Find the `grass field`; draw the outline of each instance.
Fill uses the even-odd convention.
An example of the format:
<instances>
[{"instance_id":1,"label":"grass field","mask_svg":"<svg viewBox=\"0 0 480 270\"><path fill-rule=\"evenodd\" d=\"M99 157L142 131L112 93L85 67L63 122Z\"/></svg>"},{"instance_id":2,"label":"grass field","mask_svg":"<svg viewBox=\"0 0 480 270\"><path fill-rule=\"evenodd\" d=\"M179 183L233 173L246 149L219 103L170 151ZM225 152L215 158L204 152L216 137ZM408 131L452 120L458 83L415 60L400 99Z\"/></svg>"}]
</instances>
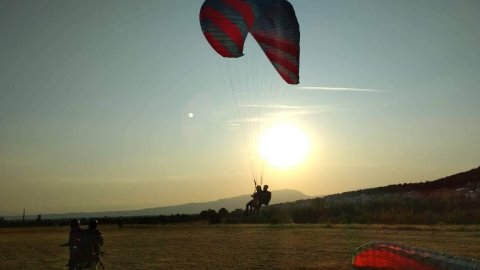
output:
<instances>
[{"instance_id":1,"label":"grass field","mask_svg":"<svg viewBox=\"0 0 480 270\"><path fill-rule=\"evenodd\" d=\"M125 226L121 229L111 225L98 227L103 231L105 242L103 250L107 253L103 259L106 269L350 269L351 255L356 246L370 241L392 241L458 256L480 259L480 226L406 226L358 225L204 225L197 224L189 225ZM8 228L0 229L0 269L65 269L68 256L68 248L58 246L68 240L69 227L37 228Z\"/></svg>"}]
</instances>

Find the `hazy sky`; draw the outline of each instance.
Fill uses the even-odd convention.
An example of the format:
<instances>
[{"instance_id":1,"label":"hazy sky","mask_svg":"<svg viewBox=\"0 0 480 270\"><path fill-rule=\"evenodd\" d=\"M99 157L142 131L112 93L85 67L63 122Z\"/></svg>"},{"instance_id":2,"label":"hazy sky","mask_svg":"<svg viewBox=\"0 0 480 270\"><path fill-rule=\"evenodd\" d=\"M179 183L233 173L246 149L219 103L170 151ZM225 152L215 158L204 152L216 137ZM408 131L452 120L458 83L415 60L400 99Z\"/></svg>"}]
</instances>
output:
<instances>
[{"instance_id":1,"label":"hazy sky","mask_svg":"<svg viewBox=\"0 0 480 270\"><path fill-rule=\"evenodd\" d=\"M291 0L299 20L301 35L300 85L292 87L283 83L256 44L249 39L243 59L232 64L215 53L202 35L198 18L202 0L160 1L130 1L0 0L0 215L20 214L24 207L29 214L81 211L133 209L212 200L249 193L253 190L251 169L237 120L248 109L233 89L246 76L262 86L260 91L280 118L299 127L310 138L311 149L307 160L295 169L281 170L267 166L263 170L265 181L273 189L297 189L309 195L327 194L394 183L431 180L480 166L480 1L444 0L337 0L333 1ZM254 72L242 69L242 61L259 68Z\"/></svg>"}]
</instances>

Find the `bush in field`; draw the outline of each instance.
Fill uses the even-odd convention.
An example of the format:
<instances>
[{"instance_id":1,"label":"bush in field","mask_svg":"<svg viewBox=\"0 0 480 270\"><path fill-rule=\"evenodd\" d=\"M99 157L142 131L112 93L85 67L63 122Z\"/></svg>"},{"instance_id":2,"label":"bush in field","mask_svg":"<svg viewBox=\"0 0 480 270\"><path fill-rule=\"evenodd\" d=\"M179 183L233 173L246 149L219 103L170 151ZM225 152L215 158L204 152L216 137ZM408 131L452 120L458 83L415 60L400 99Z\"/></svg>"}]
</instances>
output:
<instances>
[{"instance_id":1,"label":"bush in field","mask_svg":"<svg viewBox=\"0 0 480 270\"><path fill-rule=\"evenodd\" d=\"M229 213L225 220L225 223L230 224L246 223L244 221L245 213L243 209L235 209L235 210Z\"/></svg>"},{"instance_id":2,"label":"bush in field","mask_svg":"<svg viewBox=\"0 0 480 270\"><path fill-rule=\"evenodd\" d=\"M220 219L226 218L227 217L229 213L227 209L225 208L221 208L220 210L219 208L218 214Z\"/></svg>"},{"instance_id":3,"label":"bush in field","mask_svg":"<svg viewBox=\"0 0 480 270\"><path fill-rule=\"evenodd\" d=\"M302 209L297 209L293 211L292 216L292 221L295 223L318 223L320 216L314 209L308 208L300 208Z\"/></svg>"},{"instance_id":4,"label":"bush in field","mask_svg":"<svg viewBox=\"0 0 480 270\"><path fill-rule=\"evenodd\" d=\"M221 223L221 219L219 214L217 212L213 211L210 215L209 220L209 224L217 224Z\"/></svg>"},{"instance_id":5,"label":"bush in field","mask_svg":"<svg viewBox=\"0 0 480 270\"><path fill-rule=\"evenodd\" d=\"M281 208L272 208L268 210L270 211L265 211L268 217L268 223L273 224L283 224L292 223L294 222L290 213L289 209Z\"/></svg>"},{"instance_id":6,"label":"bush in field","mask_svg":"<svg viewBox=\"0 0 480 270\"><path fill-rule=\"evenodd\" d=\"M210 224L217 224L221 223L221 219L219 213L218 214L215 210L209 209L201 212L200 215L201 219L206 220L208 220Z\"/></svg>"}]
</instances>

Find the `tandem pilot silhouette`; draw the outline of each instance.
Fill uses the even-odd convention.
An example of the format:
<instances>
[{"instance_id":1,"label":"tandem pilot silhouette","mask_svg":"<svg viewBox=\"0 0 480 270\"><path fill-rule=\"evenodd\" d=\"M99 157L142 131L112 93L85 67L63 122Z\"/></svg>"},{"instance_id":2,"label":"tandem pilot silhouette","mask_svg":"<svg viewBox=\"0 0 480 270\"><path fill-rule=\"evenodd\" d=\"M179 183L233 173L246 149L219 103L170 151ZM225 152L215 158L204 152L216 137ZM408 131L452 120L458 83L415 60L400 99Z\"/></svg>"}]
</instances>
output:
<instances>
[{"instance_id":1,"label":"tandem pilot silhouette","mask_svg":"<svg viewBox=\"0 0 480 270\"><path fill-rule=\"evenodd\" d=\"M260 185L257 185L256 188L255 192L251 195L252 199L246 205L246 210L245 215L258 214L261 206L263 205L268 206L269 203L271 199L271 193L272 192L268 191L269 186L264 184L263 191Z\"/></svg>"}]
</instances>

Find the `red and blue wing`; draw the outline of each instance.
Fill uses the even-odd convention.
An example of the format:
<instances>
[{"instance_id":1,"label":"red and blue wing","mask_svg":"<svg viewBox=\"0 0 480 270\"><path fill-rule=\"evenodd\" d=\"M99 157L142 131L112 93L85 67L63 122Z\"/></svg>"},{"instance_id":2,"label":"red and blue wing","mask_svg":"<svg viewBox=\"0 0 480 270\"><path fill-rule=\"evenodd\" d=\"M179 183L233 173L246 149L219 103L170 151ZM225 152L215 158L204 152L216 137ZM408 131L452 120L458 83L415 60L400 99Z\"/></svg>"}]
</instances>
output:
<instances>
[{"instance_id":1,"label":"red and blue wing","mask_svg":"<svg viewBox=\"0 0 480 270\"><path fill-rule=\"evenodd\" d=\"M289 84L299 84L299 76L300 36L299 25L292 5L287 0L258 0L257 4L261 13L258 17L250 31L253 36L257 41L281 77Z\"/></svg>"},{"instance_id":2,"label":"red and blue wing","mask_svg":"<svg viewBox=\"0 0 480 270\"><path fill-rule=\"evenodd\" d=\"M299 76L300 36L299 25L293 8L289 2L285 0L206 0L203 4L200 13L200 22L203 33L209 43L215 51L224 57L239 57L243 55L243 48L246 37L250 32L282 78L289 84L299 84Z\"/></svg>"},{"instance_id":3,"label":"red and blue wing","mask_svg":"<svg viewBox=\"0 0 480 270\"><path fill-rule=\"evenodd\" d=\"M200 16L200 23L204 36L215 51L224 57L231 57L235 58L243 55L243 48L246 37L250 28L253 24L255 20L255 8L250 2L242 0L206 0L201 7Z\"/></svg>"}]
</instances>

